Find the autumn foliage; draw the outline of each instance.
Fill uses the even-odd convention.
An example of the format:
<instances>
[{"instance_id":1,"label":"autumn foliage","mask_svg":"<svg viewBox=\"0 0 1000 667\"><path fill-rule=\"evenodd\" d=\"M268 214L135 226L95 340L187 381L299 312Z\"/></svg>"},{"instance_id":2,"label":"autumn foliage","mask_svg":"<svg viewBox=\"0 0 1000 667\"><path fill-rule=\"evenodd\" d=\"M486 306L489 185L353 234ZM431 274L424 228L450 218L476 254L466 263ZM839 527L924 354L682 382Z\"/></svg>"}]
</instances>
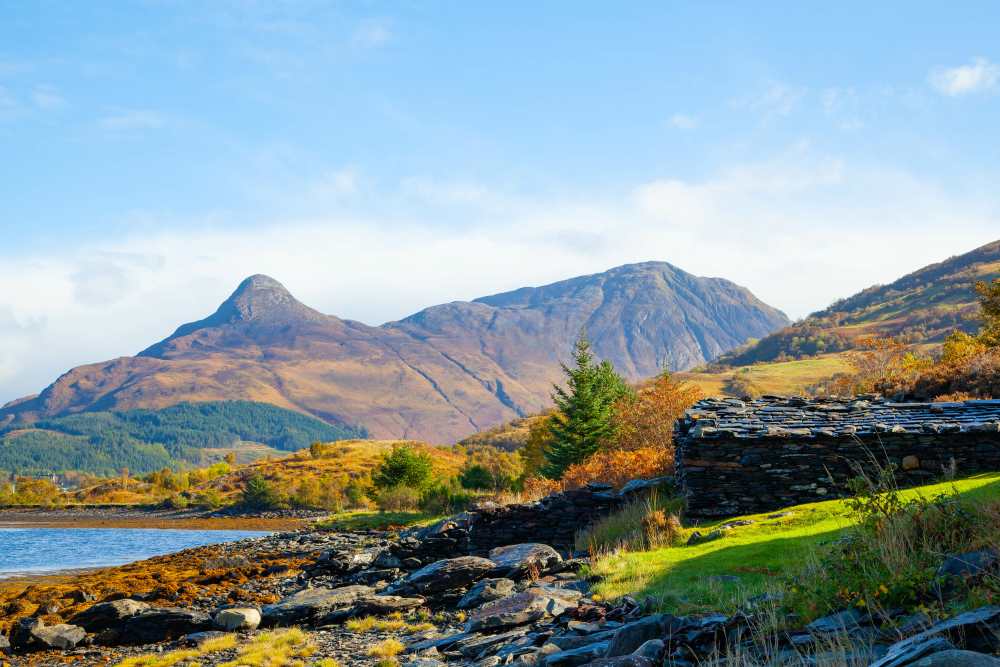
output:
<instances>
[{"instance_id":1,"label":"autumn foliage","mask_svg":"<svg viewBox=\"0 0 1000 667\"><path fill-rule=\"evenodd\" d=\"M662 447L651 447L631 450L620 450L616 449L600 451L583 462L570 466L566 471L561 481L564 488L569 489L582 487L590 482L598 482L610 484L618 488L633 479L650 478L660 476L672 469L673 465L672 456L667 454L673 450Z\"/></svg>"}]
</instances>

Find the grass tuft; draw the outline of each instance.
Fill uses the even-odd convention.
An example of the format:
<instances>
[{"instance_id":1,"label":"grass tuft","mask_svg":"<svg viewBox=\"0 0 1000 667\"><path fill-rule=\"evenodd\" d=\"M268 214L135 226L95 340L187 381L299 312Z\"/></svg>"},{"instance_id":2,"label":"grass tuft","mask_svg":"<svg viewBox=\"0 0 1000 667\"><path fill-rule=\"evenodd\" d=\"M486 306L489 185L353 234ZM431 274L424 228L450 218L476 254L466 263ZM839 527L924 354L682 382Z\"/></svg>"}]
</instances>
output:
<instances>
[{"instance_id":1,"label":"grass tuft","mask_svg":"<svg viewBox=\"0 0 1000 667\"><path fill-rule=\"evenodd\" d=\"M373 657L383 659L388 659L393 658L401 653L405 649L405 645L397 639L389 638L369 648L368 654Z\"/></svg>"}]
</instances>

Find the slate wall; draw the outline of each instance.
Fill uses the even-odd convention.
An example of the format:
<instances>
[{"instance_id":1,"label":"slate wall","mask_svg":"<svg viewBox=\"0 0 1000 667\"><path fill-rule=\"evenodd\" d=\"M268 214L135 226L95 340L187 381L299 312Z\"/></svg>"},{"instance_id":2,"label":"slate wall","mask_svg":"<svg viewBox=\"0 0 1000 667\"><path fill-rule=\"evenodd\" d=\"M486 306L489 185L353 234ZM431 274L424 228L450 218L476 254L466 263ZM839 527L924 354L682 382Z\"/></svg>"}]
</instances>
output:
<instances>
[{"instance_id":1,"label":"slate wall","mask_svg":"<svg viewBox=\"0 0 1000 667\"><path fill-rule=\"evenodd\" d=\"M895 464L897 482L902 488L940 480L953 459L958 476L1000 470L1000 433L995 432L923 434L882 433L875 436L840 438L682 438L676 442L677 477L687 504L687 516L695 518L725 517L771 511L792 505L846 496L848 480L857 476L857 464L871 473L873 458L883 465L888 462Z\"/></svg>"}]
</instances>

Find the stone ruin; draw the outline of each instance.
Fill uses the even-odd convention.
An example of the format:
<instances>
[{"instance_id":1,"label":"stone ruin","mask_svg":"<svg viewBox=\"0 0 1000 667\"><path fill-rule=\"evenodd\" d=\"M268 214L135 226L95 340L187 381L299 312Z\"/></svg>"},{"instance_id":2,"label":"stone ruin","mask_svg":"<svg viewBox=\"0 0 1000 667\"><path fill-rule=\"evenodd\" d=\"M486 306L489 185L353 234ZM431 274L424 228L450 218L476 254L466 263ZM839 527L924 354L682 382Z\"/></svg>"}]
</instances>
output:
<instances>
[{"instance_id":1,"label":"stone ruin","mask_svg":"<svg viewBox=\"0 0 1000 667\"><path fill-rule=\"evenodd\" d=\"M902 487L929 483L940 479L950 470L962 476L1000 470L1000 400L925 403L892 402L874 396L818 399L767 396L757 399L715 398L698 401L675 426L676 475L687 502L687 516L698 518L725 517L771 511L787 506L841 497L847 494L847 482L862 470L872 473L877 465L894 464L897 483Z\"/></svg>"}]
</instances>

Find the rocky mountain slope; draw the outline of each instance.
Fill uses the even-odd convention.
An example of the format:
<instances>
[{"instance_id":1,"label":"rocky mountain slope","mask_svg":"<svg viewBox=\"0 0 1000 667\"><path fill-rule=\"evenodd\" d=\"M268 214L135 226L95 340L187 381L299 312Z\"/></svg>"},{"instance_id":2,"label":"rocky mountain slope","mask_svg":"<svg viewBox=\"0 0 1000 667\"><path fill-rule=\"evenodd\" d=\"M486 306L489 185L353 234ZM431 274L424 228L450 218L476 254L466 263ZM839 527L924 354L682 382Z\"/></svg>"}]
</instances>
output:
<instances>
[{"instance_id":1,"label":"rocky mountain slope","mask_svg":"<svg viewBox=\"0 0 1000 667\"><path fill-rule=\"evenodd\" d=\"M479 430L544 408L574 339L585 328L599 356L610 360L631 379L655 374L660 368L683 369L708 361L751 337L761 337L788 323L784 314L756 299L748 290L723 279L696 277L664 262L622 266L607 272L474 300L431 307L403 320L375 327L320 313L298 302L280 283L266 276L250 276L210 317L181 326L173 335L134 356L73 368L36 396L13 402L0 410L0 424L19 423L85 411L164 407L185 401L250 400L296 410L333 422L363 426L375 437L452 441Z\"/></svg>"},{"instance_id":2,"label":"rocky mountain slope","mask_svg":"<svg viewBox=\"0 0 1000 667\"><path fill-rule=\"evenodd\" d=\"M955 328L974 333L979 327L977 298L974 289L975 282L1000 278L1000 241L995 241L967 253L924 267L889 284L870 287L771 335L750 346L725 356L720 361L733 365L751 364L853 349L857 338L871 335L892 336L911 344L939 342Z\"/></svg>"}]
</instances>

